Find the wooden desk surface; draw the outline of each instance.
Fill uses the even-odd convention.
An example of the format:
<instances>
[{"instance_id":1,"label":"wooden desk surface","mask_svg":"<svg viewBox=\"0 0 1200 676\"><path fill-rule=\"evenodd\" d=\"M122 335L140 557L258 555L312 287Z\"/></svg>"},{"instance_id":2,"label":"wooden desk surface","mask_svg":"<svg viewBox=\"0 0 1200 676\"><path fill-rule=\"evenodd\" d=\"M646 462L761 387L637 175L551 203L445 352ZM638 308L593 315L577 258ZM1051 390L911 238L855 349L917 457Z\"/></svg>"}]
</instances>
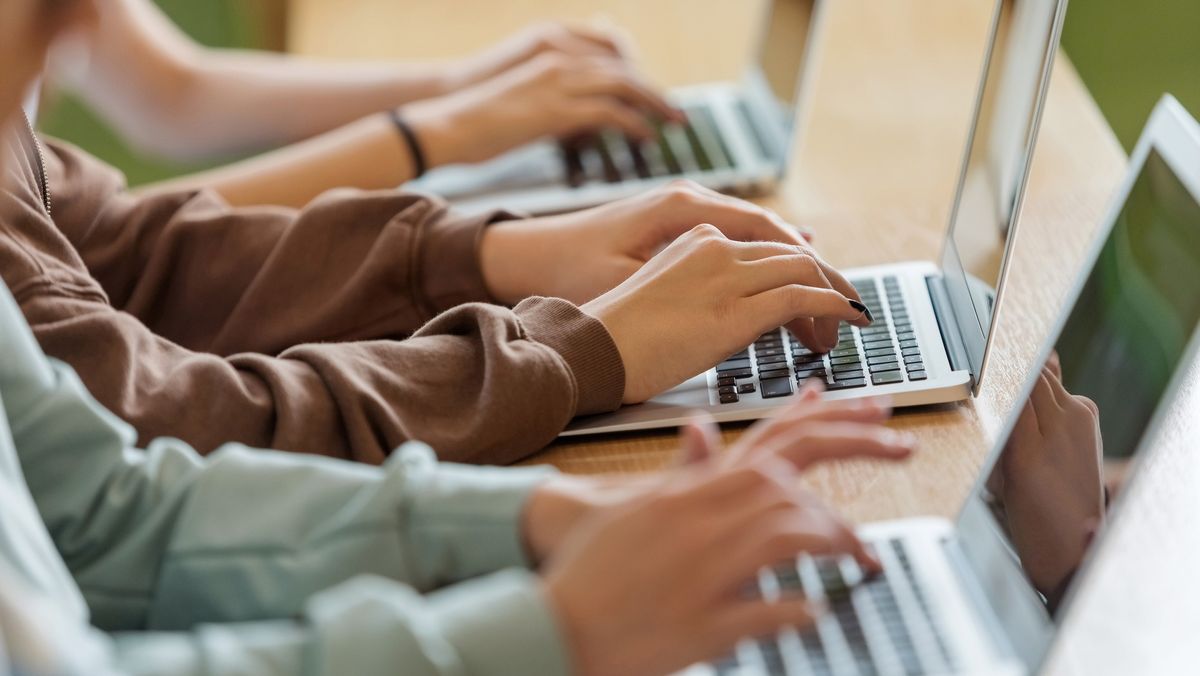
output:
<instances>
[{"instance_id":1,"label":"wooden desk surface","mask_svg":"<svg viewBox=\"0 0 1200 676\"><path fill-rule=\"evenodd\" d=\"M795 163L779 193L762 202L817 231L819 246L833 263L845 267L909 259L936 259L948 217L979 74L992 2L988 0L922 0L918 2L843 0L830 3L807 121L800 130ZM963 501L1077 269L1085 246L1103 217L1127 159L1066 57L1059 55L1018 236L1009 292L1002 309L992 361L979 398L960 404L901 412L891 424L919 436L923 450L910 462L895 467L861 462L817 469L808 482L853 519L862 521L928 514L952 516ZM736 75L749 52L754 13L749 3L714 0L559 0L510 0L501 6L479 0L427 3L386 0L293 0L289 45L301 53L318 56L425 59L450 57L497 40L533 20L548 17L583 19L602 13L631 32L645 70L660 84L671 85ZM572 472L641 471L661 466L674 452L672 433L622 435L558 443L532 458ZM1093 599L1101 606L1082 638L1063 643L1070 672L1099 673L1089 637L1130 639L1121 604L1104 608L1104 599ZM1200 463L1184 454L1186 444L1160 456L1164 476L1187 476L1199 487ZM1153 657L1169 636L1183 637L1178 626L1169 625L1122 656ZM1200 552L1199 535L1174 541L1170 553ZM1159 527L1141 532L1140 545L1171 532L1172 521L1165 517ZM1193 515L1198 513L1195 489L1180 499ZM1142 604L1140 623L1150 620L1156 606ZM1178 417L1194 433L1198 424L1186 411ZM1137 570L1136 561L1125 559L1126 570ZM1192 606L1190 627L1200 626Z\"/></svg>"}]
</instances>

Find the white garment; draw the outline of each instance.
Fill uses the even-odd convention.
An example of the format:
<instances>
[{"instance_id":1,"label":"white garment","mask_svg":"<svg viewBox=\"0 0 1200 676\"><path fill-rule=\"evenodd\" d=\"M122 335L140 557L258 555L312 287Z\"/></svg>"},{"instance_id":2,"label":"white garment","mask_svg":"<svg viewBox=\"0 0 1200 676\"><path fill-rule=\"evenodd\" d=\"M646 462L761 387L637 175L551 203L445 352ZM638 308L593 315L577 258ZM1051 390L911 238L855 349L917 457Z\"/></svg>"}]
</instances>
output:
<instances>
[{"instance_id":1,"label":"white garment","mask_svg":"<svg viewBox=\"0 0 1200 676\"><path fill-rule=\"evenodd\" d=\"M33 84L28 92L23 106L24 112L31 124L36 124L40 100L41 86L41 80L37 79Z\"/></svg>"}]
</instances>

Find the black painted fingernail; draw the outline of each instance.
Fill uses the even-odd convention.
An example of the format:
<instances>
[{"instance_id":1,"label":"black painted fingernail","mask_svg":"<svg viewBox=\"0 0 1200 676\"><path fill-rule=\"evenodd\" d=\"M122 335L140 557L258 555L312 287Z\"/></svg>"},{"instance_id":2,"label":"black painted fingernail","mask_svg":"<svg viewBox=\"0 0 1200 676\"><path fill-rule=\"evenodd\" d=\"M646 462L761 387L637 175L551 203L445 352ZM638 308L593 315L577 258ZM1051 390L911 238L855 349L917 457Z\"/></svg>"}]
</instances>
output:
<instances>
[{"instance_id":1,"label":"black painted fingernail","mask_svg":"<svg viewBox=\"0 0 1200 676\"><path fill-rule=\"evenodd\" d=\"M848 299L850 306L855 310L864 315L868 322L873 322L873 318L872 314L867 306L860 302L852 299Z\"/></svg>"}]
</instances>

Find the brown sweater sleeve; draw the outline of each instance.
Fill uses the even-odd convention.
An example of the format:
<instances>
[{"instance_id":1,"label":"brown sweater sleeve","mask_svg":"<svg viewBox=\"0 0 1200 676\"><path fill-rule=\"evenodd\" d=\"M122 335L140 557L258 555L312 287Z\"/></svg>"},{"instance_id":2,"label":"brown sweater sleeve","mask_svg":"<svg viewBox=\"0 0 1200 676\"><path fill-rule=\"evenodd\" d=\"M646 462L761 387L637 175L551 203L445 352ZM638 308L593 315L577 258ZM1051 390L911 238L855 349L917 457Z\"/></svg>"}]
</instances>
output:
<instances>
[{"instance_id":1,"label":"brown sweater sleeve","mask_svg":"<svg viewBox=\"0 0 1200 676\"><path fill-rule=\"evenodd\" d=\"M183 191L137 196L124 191L119 175L66 144L50 142L47 169L56 202L55 221L115 307L134 315L158 334L189 348L226 355L246 351L274 354L300 343L408 336L440 311L468 302L490 300L478 266L478 245L483 227L511 215L499 211L471 218L455 217L439 199L396 191L333 191L300 210L272 207L232 209L211 191Z\"/></svg>"},{"instance_id":2,"label":"brown sweater sleeve","mask_svg":"<svg viewBox=\"0 0 1200 676\"><path fill-rule=\"evenodd\" d=\"M601 323L560 299L529 299L514 310L476 302L438 314L408 339L279 346L277 354L213 354L194 351L153 331L135 315L114 308L60 231L88 232L88 226L73 222L117 209L136 211L145 205L134 200L113 207L109 173L80 162L78 170L57 175L65 184L55 196L54 224L42 207L28 151L14 164L15 177L0 201L0 270L47 353L72 365L99 401L138 430L142 443L159 436L178 436L206 453L225 441L380 462L389 450L409 438L427 441L447 460L500 463L523 457L549 443L573 415L615 409L624 391L624 372L617 349ZM297 217L336 219L342 214L384 214L381 203L408 204L377 227L378 240L408 247L407 258L418 265L394 270L364 262L347 274L360 275L364 268L397 288L413 283L424 288L411 296L430 307L409 312L432 312L453 300L459 291L431 272L433 265L456 269L473 264L474 249L462 234L475 225L441 216L414 224L398 214L422 207L419 199L374 193L336 196ZM254 313L303 326L309 302L325 317L345 317L351 335L355 318L387 315L366 304L351 312L335 305L325 307L315 291L299 302L282 282L260 297L261 309L240 307L244 297L219 262L188 252L175 264L193 266L189 274L165 274L163 284L213 275L212 287L190 298L192 313L207 314L206 301L235 308L215 315L246 313L273 346L283 341ZM229 231L262 223L224 207L193 204L199 218L210 212ZM187 333L188 310L163 307L157 321ZM177 298L167 289L155 303L174 304ZM199 326L224 326L221 321L197 318ZM136 289L150 281L135 279L127 288ZM207 239L213 256L221 247Z\"/></svg>"}]
</instances>

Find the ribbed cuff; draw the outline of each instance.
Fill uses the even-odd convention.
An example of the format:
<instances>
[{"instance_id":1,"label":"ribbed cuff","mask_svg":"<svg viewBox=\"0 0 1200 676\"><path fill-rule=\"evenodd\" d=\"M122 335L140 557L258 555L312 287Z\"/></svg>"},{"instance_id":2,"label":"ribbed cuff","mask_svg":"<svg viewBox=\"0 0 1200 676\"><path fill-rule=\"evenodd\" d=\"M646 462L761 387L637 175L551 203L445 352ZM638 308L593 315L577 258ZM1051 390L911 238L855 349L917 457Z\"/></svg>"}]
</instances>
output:
<instances>
[{"instance_id":1,"label":"ribbed cuff","mask_svg":"<svg viewBox=\"0 0 1200 676\"><path fill-rule=\"evenodd\" d=\"M480 244L484 228L494 223L519 218L513 214L501 211L495 211L476 216L462 217L449 213L427 224L422 235L419 282L430 316L462 304L472 302L497 302L491 295L483 278L480 261Z\"/></svg>"},{"instance_id":2,"label":"ribbed cuff","mask_svg":"<svg viewBox=\"0 0 1200 676\"><path fill-rule=\"evenodd\" d=\"M597 319L585 313L570 302L556 298L534 297L521 302L514 310L521 322L524 331L530 339L554 349L566 362L574 377L576 392L575 416L612 411L621 405L625 387L625 370L619 351L605 326Z\"/></svg>"}]
</instances>

